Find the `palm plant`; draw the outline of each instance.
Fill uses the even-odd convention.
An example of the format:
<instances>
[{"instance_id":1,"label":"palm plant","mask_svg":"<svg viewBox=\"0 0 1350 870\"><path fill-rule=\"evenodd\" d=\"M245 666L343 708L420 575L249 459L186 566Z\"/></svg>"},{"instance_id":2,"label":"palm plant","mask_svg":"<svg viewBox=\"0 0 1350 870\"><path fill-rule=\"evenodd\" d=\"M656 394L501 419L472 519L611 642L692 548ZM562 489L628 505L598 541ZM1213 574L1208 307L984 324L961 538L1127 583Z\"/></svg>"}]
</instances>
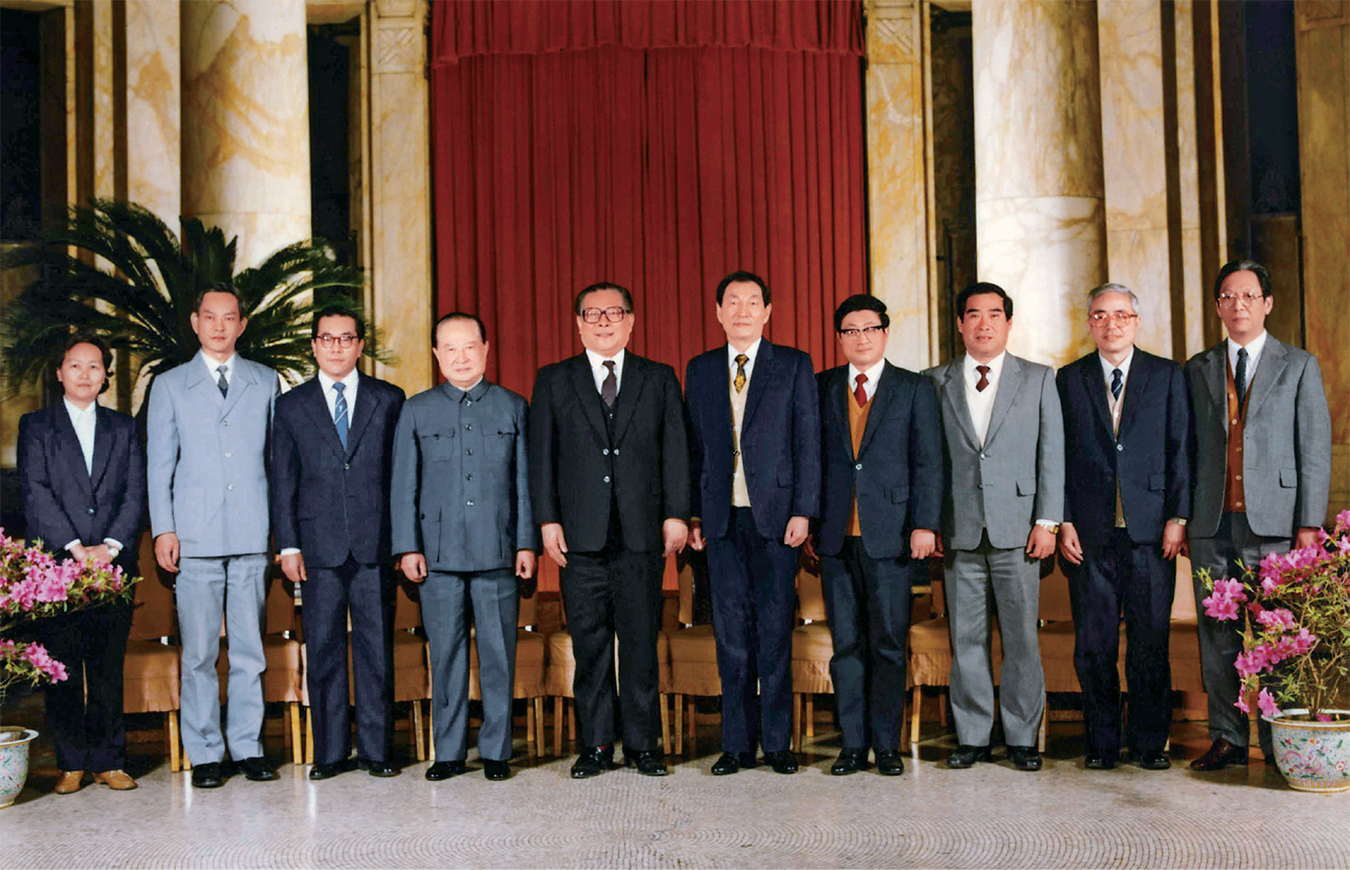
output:
<instances>
[{"instance_id":1,"label":"palm plant","mask_svg":"<svg viewBox=\"0 0 1350 870\"><path fill-rule=\"evenodd\" d=\"M73 207L39 244L21 246L3 257L4 268L37 267L37 276L2 315L3 337L0 347L7 390L12 394L26 386L41 384L72 331L90 332L104 338L113 349L128 354L137 373L157 375L192 358L200 346L188 320L198 289L216 282L231 282L239 293L248 324L236 347L241 355L275 369L292 384L313 373L309 326L312 315L335 295L359 292L364 280L360 271L334 262L327 246L319 239L297 242L278 250L257 266L235 273L236 240L194 218L182 220L182 242L155 214L135 203L97 199L88 207ZM387 363L372 329L366 341L366 354Z\"/></svg>"}]
</instances>

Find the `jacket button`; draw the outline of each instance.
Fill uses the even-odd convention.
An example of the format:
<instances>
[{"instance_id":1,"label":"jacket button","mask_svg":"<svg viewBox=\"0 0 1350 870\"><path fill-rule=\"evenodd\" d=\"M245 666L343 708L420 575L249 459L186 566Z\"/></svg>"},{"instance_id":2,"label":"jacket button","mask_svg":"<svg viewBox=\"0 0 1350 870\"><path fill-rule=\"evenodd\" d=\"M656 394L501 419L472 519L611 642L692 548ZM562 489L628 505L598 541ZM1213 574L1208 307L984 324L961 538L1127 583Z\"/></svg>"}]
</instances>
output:
<instances>
[{"instance_id":1,"label":"jacket button","mask_svg":"<svg viewBox=\"0 0 1350 870\"><path fill-rule=\"evenodd\" d=\"M472 456L474 451L470 448L469 448L465 450L466 454L467 455Z\"/></svg>"},{"instance_id":2,"label":"jacket button","mask_svg":"<svg viewBox=\"0 0 1350 870\"><path fill-rule=\"evenodd\" d=\"M979 454L979 458L983 460L987 458L987 454L982 452Z\"/></svg>"},{"instance_id":3,"label":"jacket button","mask_svg":"<svg viewBox=\"0 0 1350 870\"><path fill-rule=\"evenodd\" d=\"M230 452L226 452L223 456L227 459L231 458L231 454Z\"/></svg>"},{"instance_id":4,"label":"jacket button","mask_svg":"<svg viewBox=\"0 0 1350 870\"><path fill-rule=\"evenodd\" d=\"M222 423L225 427L229 425L229 420L225 418L222 422Z\"/></svg>"},{"instance_id":5,"label":"jacket button","mask_svg":"<svg viewBox=\"0 0 1350 870\"><path fill-rule=\"evenodd\" d=\"M855 463L855 470L860 471L862 470L862 465L861 463L857 463L856 465Z\"/></svg>"},{"instance_id":6,"label":"jacket button","mask_svg":"<svg viewBox=\"0 0 1350 870\"><path fill-rule=\"evenodd\" d=\"M473 480L473 475L471 474L466 474L466 480L471 481Z\"/></svg>"},{"instance_id":7,"label":"jacket button","mask_svg":"<svg viewBox=\"0 0 1350 870\"><path fill-rule=\"evenodd\" d=\"M1116 447L1117 451L1123 451L1123 445L1119 444L1116 444Z\"/></svg>"},{"instance_id":8,"label":"jacket button","mask_svg":"<svg viewBox=\"0 0 1350 870\"><path fill-rule=\"evenodd\" d=\"M620 450L616 447L613 452L616 457L620 454Z\"/></svg>"},{"instance_id":9,"label":"jacket button","mask_svg":"<svg viewBox=\"0 0 1350 870\"><path fill-rule=\"evenodd\" d=\"M983 490L984 486L981 482L980 484L976 485L979 490Z\"/></svg>"},{"instance_id":10,"label":"jacket button","mask_svg":"<svg viewBox=\"0 0 1350 870\"><path fill-rule=\"evenodd\" d=\"M466 502L466 506L474 506L474 501L472 500L467 500Z\"/></svg>"},{"instance_id":11,"label":"jacket button","mask_svg":"<svg viewBox=\"0 0 1350 870\"><path fill-rule=\"evenodd\" d=\"M233 489L233 484L231 484L227 485L227 491L232 491Z\"/></svg>"},{"instance_id":12,"label":"jacket button","mask_svg":"<svg viewBox=\"0 0 1350 870\"><path fill-rule=\"evenodd\" d=\"M605 449L602 449L602 455L608 456L610 452L611 451L607 448L603 448Z\"/></svg>"},{"instance_id":13,"label":"jacket button","mask_svg":"<svg viewBox=\"0 0 1350 870\"><path fill-rule=\"evenodd\" d=\"M605 483L609 483L612 481L611 480L610 476L605 476L603 480L604 480Z\"/></svg>"},{"instance_id":14,"label":"jacket button","mask_svg":"<svg viewBox=\"0 0 1350 870\"><path fill-rule=\"evenodd\" d=\"M466 431L472 431L472 424L465 424L465 427L464 427Z\"/></svg>"},{"instance_id":15,"label":"jacket button","mask_svg":"<svg viewBox=\"0 0 1350 870\"><path fill-rule=\"evenodd\" d=\"M86 512L90 515L94 515L96 512L96 508L94 507L89 507Z\"/></svg>"},{"instance_id":16,"label":"jacket button","mask_svg":"<svg viewBox=\"0 0 1350 870\"><path fill-rule=\"evenodd\" d=\"M350 463L348 463L344 462L344 470L350 470Z\"/></svg>"}]
</instances>

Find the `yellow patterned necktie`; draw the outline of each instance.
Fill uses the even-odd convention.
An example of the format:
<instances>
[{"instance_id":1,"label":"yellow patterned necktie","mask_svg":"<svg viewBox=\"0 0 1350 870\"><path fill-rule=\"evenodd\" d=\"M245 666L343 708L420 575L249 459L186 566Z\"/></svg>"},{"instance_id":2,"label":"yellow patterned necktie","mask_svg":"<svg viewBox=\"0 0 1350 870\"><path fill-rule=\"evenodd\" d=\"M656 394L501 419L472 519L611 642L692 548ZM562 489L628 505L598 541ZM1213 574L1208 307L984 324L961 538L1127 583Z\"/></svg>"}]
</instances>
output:
<instances>
[{"instance_id":1,"label":"yellow patterned necktie","mask_svg":"<svg viewBox=\"0 0 1350 870\"><path fill-rule=\"evenodd\" d=\"M743 391L747 381L745 366L749 359L746 354L738 354L734 359L738 366L736 375L733 381L733 387L738 394Z\"/></svg>"}]
</instances>

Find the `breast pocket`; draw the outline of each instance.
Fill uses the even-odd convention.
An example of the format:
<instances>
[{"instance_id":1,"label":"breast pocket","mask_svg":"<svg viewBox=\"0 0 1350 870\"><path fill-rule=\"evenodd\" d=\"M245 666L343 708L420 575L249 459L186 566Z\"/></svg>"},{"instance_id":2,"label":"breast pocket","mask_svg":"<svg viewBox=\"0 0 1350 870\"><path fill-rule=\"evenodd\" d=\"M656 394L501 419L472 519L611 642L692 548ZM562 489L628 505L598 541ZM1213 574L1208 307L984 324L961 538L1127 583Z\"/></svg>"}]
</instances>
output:
<instances>
[{"instance_id":1,"label":"breast pocket","mask_svg":"<svg viewBox=\"0 0 1350 870\"><path fill-rule=\"evenodd\" d=\"M454 430L448 430L444 432L419 433L419 448L421 456L424 462L449 462L453 455L455 434Z\"/></svg>"},{"instance_id":2,"label":"breast pocket","mask_svg":"<svg viewBox=\"0 0 1350 870\"><path fill-rule=\"evenodd\" d=\"M517 430L514 423L508 421L496 424L490 423L485 424L483 430L484 449L490 457L501 459L509 458L513 453Z\"/></svg>"}]
</instances>

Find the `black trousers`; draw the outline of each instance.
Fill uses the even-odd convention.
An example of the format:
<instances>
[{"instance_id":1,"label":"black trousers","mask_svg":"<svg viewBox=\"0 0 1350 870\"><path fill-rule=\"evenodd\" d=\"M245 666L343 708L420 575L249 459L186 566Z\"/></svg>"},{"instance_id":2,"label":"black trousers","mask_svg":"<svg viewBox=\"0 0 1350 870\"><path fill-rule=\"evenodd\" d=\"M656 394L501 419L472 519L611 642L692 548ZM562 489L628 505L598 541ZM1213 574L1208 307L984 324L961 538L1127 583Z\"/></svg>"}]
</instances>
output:
<instances>
[{"instance_id":1,"label":"black trousers","mask_svg":"<svg viewBox=\"0 0 1350 870\"><path fill-rule=\"evenodd\" d=\"M837 556L821 555L823 593L834 647L830 667L844 749L889 751L898 749L906 687L907 640L911 611L911 593L916 565L907 555L878 561L867 555L860 537L846 537Z\"/></svg>"},{"instance_id":2,"label":"black trousers","mask_svg":"<svg viewBox=\"0 0 1350 870\"><path fill-rule=\"evenodd\" d=\"M68 675L67 680L48 684L45 690L47 720L52 735L57 765L62 771L83 770L97 773L124 768L125 762L125 724L123 708L123 675L125 652L131 621L131 604L119 602L65 614L39 623L37 638L46 648L50 656L64 664Z\"/></svg>"},{"instance_id":3,"label":"black trousers","mask_svg":"<svg viewBox=\"0 0 1350 870\"><path fill-rule=\"evenodd\" d=\"M612 744L616 738L615 711L621 714L624 749L632 752L658 749L660 733L659 684L657 644L663 602L661 585L664 561L660 552L639 552L611 546L594 553L568 552L566 566L560 570L561 592L576 663L573 690L583 746L592 747ZM615 637L619 645L618 690L616 698L615 663Z\"/></svg>"},{"instance_id":4,"label":"black trousers","mask_svg":"<svg viewBox=\"0 0 1350 870\"><path fill-rule=\"evenodd\" d=\"M361 565L349 555L347 562L338 568L307 567L307 579L303 585L302 623L307 649L306 676L313 718L316 764L331 764L348 758L351 752L350 703L348 687L348 613L350 608L350 634L358 755L369 761L389 761L392 732L393 669L392 656L393 579L385 565Z\"/></svg>"},{"instance_id":5,"label":"black trousers","mask_svg":"<svg viewBox=\"0 0 1350 870\"><path fill-rule=\"evenodd\" d=\"M1067 565L1076 635L1074 663L1082 687L1089 752L1117 753L1121 745L1121 692L1117 666L1122 612L1126 631L1126 675L1129 691L1129 708L1125 742L1132 751L1161 751L1166 743L1171 721L1169 646L1170 616L1175 584L1175 565L1162 557L1159 542L1137 544L1131 541L1125 529L1113 529L1104 545L1086 552L1081 566Z\"/></svg>"}]
</instances>

